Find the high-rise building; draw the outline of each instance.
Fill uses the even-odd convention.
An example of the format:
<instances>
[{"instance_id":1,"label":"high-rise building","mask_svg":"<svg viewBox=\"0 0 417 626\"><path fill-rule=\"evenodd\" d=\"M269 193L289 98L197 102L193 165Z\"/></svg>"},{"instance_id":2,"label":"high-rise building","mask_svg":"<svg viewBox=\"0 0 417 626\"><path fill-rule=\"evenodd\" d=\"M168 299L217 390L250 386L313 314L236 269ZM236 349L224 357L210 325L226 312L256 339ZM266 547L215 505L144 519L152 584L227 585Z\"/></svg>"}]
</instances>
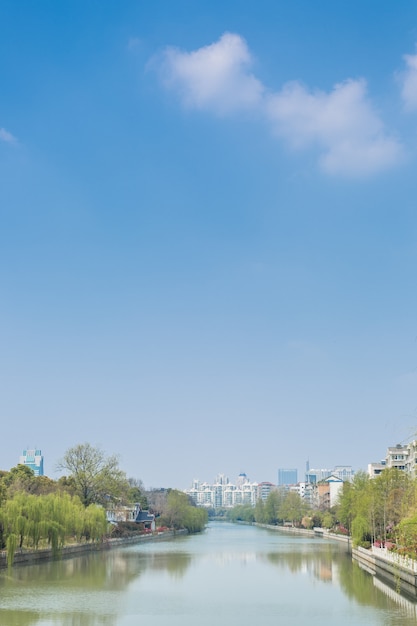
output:
<instances>
[{"instance_id":1,"label":"high-rise building","mask_svg":"<svg viewBox=\"0 0 417 626\"><path fill-rule=\"evenodd\" d=\"M298 483L298 470L293 468L291 469L280 468L278 471L278 486L284 486L293 485Z\"/></svg>"},{"instance_id":2,"label":"high-rise building","mask_svg":"<svg viewBox=\"0 0 417 626\"><path fill-rule=\"evenodd\" d=\"M320 469L309 469L307 474L306 472L305 482L313 484L317 484L332 475L333 471L330 469L326 469L322 468Z\"/></svg>"},{"instance_id":3,"label":"high-rise building","mask_svg":"<svg viewBox=\"0 0 417 626\"><path fill-rule=\"evenodd\" d=\"M258 497L258 483L251 483L246 475L242 472L238 477L236 484L232 484L226 476L222 474L218 475L214 483L215 484L203 483L197 480L193 481L191 489L186 489L185 491L197 506L214 507L214 508L231 507L241 504L249 504L254 506ZM263 483L266 485L271 483Z\"/></svg>"},{"instance_id":4,"label":"high-rise building","mask_svg":"<svg viewBox=\"0 0 417 626\"><path fill-rule=\"evenodd\" d=\"M276 487L273 483L265 481L258 484L258 499L260 499L265 502L267 499L269 495Z\"/></svg>"},{"instance_id":5,"label":"high-rise building","mask_svg":"<svg viewBox=\"0 0 417 626\"><path fill-rule=\"evenodd\" d=\"M354 471L352 467L353 466L348 466L336 465L333 470L332 475L344 481L348 481L350 482L353 480L355 472Z\"/></svg>"},{"instance_id":6,"label":"high-rise building","mask_svg":"<svg viewBox=\"0 0 417 626\"><path fill-rule=\"evenodd\" d=\"M43 465L44 459L40 449L25 449L20 457L19 463L27 466L31 468L34 472L35 476L44 476L44 469Z\"/></svg>"}]
</instances>

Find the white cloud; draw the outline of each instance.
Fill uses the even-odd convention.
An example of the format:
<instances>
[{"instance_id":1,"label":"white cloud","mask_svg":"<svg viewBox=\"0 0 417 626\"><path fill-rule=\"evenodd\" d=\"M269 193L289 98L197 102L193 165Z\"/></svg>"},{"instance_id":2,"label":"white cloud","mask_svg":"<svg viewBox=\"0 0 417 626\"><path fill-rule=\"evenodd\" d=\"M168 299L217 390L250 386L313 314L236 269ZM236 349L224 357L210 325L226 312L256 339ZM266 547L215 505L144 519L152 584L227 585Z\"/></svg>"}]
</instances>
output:
<instances>
[{"instance_id":1,"label":"white cloud","mask_svg":"<svg viewBox=\"0 0 417 626\"><path fill-rule=\"evenodd\" d=\"M293 148L299 149L314 146L318 148L320 153L320 165L327 173L359 176L368 175L395 165L401 159L403 151L400 143L394 138L387 135L381 121L369 102L366 92L366 84L364 80L349 80L335 86L331 92L309 91L298 82L289 83L279 92L268 96L266 105L267 115L273 124L277 134L285 138Z\"/></svg>"},{"instance_id":2,"label":"white cloud","mask_svg":"<svg viewBox=\"0 0 417 626\"><path fill-rule=\"evenodd\" d=\"M264 89L263 84L248 71L252 63L252 58L245 41L238 35L226 32L218 41L210 45L191 52L184 52L175 48L167 48L163 54L161 67L163 79L166 86L176 90L179 94L185 106L192 108L205 109L222 114L241 109L255 108L259 106Z\"/></svg>"},{"instance_id":3,"label":"white cloud","mask_svg":"<svg viewBox=\"0 0 417 626\"><path fill-rule=\"evenodd\" d=\"M402 87L401 93L405 106L407 110L417 110L417 54L415 55L404 55L404 58L407 68L401 75Z\"/></svg>"},{"instance_id":4,"label":"white cloud","mask_svg":"<svg viewBox=\"0 0 417 626\"><path fill-rule=\"evenodd\" d=\"M0 141L2 141L8 143L16 143L17 139L9 132L5 129L4 128L0 128Z\"/></svg>"},{"instance_id":5,"label":"white cloud","mask_svg":"<svg viewBox=\"0 0 417 626\"><path fill-rule=\"evenodd\" d=\"M217 42L190 52L185 52L175 48L167 48L159 58L153 60L160 72L165 87L176 91L186 107L224 114L244 109L251 109L267 120L277 135L285 140L295 149L317 149L320 168L327 173L348 176L367 176L392 167L401 161L404 151L401 143L386 131L382 122L367 96L367 88L365 80L347 80L338 84L329 92L309 90L298 82L287 83L279 92L271 93L250 71L253 59L245 40L237 34L225 33Z\"/></svg>"}]
</instances>

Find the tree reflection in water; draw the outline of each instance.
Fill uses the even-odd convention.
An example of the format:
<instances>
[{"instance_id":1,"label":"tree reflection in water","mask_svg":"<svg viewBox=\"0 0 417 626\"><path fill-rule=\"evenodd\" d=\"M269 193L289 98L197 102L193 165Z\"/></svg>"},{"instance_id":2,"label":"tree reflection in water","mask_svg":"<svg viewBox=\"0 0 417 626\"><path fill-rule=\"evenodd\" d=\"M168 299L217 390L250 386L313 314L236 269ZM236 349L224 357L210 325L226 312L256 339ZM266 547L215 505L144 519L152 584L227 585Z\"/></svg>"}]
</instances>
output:
<instances>
[{"instance_id":1,"label":"tree reflection in water","mask_svg":"<svg viewBox=\"0 0 417 626\"><path fill-rule=\"evenodd\" d=\"M416 613L395 605L394 598L377 588L372 577L353 563L344 545L317 539L279 537L278 533L250 527L243 528L219 523L203 535L140 546L132 546L70 559L16 568L0 572L0 626L117 626L132 618L138 622L178 625L183 626L198 622L205 626L213 610L213 596L216 600L216 619L219 626L230 622L231 614L242 626L254 623L254 616L265 625L276 624L278 615L287 610L287 616L310 616L309 601L316 612L309 624L314 625L321 614L323 624L332 614L339 626L361 622L360 606L366 607L366 624L373 625L383 623L387 626L415 626ZM306 599L305 607L299 603L300 596Z\"/></svg>"}]
</instances>

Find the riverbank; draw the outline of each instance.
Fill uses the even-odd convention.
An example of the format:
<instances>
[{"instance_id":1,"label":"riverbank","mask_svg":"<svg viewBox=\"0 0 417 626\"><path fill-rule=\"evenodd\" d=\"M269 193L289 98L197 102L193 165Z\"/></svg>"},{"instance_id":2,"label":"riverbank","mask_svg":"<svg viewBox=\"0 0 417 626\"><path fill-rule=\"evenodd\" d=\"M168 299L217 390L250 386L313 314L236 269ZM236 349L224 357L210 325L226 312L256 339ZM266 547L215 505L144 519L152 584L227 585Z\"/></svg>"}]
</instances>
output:
<instances>
[{"instance_id":1,"label":"riverbank","mask_svg":"<svg viewBox=\"0 0 417 626\"><path fill-rule=\"evenodd\" d=\"M50 560L70 558L93 552L110 549L132 544L145 543L164 540L180 535L188 535L188 530L184 530L157 532L150 534L139 535L122 538L106 539L102 541L68 545L62 547L59 551L58 555L54 553L52 549L28 550L17 550L14 556L13 566L32 564ZM0 554L0 569L7 568L7 552L3 550Z\"/></svg>"},{"instance_id":2,"label":"riverbank","mask_svg":"<svg viewBox=\"0 0 417 626\"><path fill-rule=\"evenodd\" d=\"M359 547L352 549L350 536L337 535L322 528L315 528L311 530L292 527L277 526L255 523L254 525L286 534L293 534L311 537L322 537L341 542L346 544L348 550L352 555L352 560L356 562L359 566L377 579L389 585L393 590L415 600L417 599L417 561L410 558L399 555L384 548L375 548L367 549Z\"/></svg>"},{"instance_id":3,"label":"riverbank","mask_svg":"<svg viewBox=\"0 0 417 626\"><path fill-rule=\"evenodd\" d=\"M319 537L331 539L345 544L349 552L351 551L351 541L349 536L332 533L328 530L323 528L306 529L288 526L282 526L263 524L254 522L254 525L260 527L284 533L285 534L292 534L305 536L313 538L314 537Z\"/></svg>"},{"instance_id":4,"label":"riverbank","mask_svg":"<svg viewBox=\"0 0 417 626\"><path fill-rule=\"evenodd\" d=\"M360 567L380 580L390 585L396 592L405 594L415 600L417 599L417 561L408 557L403 556L383 548L376 548L366 549L360 547L352 549L352 558L357 562Z\"/></svg>"}]
</instances>

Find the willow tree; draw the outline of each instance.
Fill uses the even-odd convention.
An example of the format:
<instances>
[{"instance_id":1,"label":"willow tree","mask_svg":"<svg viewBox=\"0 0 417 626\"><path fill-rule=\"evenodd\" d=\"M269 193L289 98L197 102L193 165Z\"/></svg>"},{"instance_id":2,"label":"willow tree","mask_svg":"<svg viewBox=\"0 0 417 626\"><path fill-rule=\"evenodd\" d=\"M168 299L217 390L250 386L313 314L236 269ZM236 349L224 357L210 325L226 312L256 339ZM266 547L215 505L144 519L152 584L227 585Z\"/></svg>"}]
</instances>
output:
<instances>
[{"instance_id":1,"label":"willow tree","mask_svg":"<svg viewBox=\"0 0 417 626\"><path fill-rule=\"evenodd\" d=\"M83 533L87 539L96 542L100 541L106 533L108 525L104 509L100 506L91 503L84 511L84 529Z\"/></svg>"},{"instance_id":2,"label":"willow tree","mask_svg":"<svg viewBox=\"0 0 417 626\"><path fill-rule=\"evenodd\" d=\"M2 504L0 511L1 547L7 549L9 564L13 562L14 554L17 547L35 549L49 546L56 556L62 548L69 541L80 541L83 536L88 540L96 541L102 538L107 529L107 523L105 511L101 506L93 505L85 508L78 497L73 497L66 493L57 492L38 496L21 492Z\"/></svg>"}]
</instances>

